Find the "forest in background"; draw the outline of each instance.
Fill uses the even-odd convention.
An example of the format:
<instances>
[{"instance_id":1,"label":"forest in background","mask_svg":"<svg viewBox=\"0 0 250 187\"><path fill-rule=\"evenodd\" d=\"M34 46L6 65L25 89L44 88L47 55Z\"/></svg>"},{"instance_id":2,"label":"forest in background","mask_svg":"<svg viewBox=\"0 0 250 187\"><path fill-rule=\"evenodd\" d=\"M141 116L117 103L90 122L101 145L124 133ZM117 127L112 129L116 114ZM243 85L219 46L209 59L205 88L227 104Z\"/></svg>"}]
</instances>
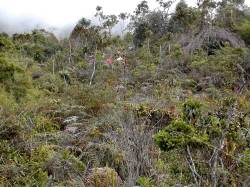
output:
<instances>
[{"instance_id":1,"label":"forest in background","mask_svg":"<svg viewBox=\"0 0 250 187\"><path fill-rule=\"evenodd\" d=\"M152 11L145 0L139 3L132 14L106 15L103 7L97 6L95 16L99 24L92 24L90 20L83 18L76 24L69 37L58 40L54 34L43 29L37 29L30 32L12 34L0 33L0 186L60 187L65 186L80 187L128 187L139 186L144 187L195 186L214 187L218 186L247 187L250 182L250 25L250 8L244 4L244 0L197 0L197 7L191 7L182 0L176 2L163 0L156 0L160 6ZM122 34L116 36L112 34L112 28L120 22Z\"/></svg>"}]
</instances>

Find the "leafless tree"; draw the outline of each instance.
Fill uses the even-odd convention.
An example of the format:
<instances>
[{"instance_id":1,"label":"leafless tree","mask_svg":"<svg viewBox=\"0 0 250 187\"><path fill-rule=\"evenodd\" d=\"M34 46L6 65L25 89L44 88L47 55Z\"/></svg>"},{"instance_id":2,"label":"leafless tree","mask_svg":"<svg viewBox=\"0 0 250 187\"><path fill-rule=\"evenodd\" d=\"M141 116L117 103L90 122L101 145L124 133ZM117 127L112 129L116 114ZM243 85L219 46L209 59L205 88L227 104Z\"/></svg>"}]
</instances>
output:
<instances>
[{"instance_id":1,"label":"leafless tree","mask_svg":"<svg viewBox=\"0 0 250 187\"><path fill-rule=\"evenodd\" d=\"M154 149L154 143L152 137L154 133L154 129L150 129L146 128L146 123L139 120L132 114L126 114L125 118L123 114L118 116L120 123L120 127L118 130L114 131L109 134L110 138L113 142L117 148L119 150L124 153L124 158L126 162L126 165L128 172L126 181L125 186L131 186L135 185L137 178L141 176L150 176L154 175L154 170L153 166L154 160L156 153Z\"/></svg>"}]
</instances>

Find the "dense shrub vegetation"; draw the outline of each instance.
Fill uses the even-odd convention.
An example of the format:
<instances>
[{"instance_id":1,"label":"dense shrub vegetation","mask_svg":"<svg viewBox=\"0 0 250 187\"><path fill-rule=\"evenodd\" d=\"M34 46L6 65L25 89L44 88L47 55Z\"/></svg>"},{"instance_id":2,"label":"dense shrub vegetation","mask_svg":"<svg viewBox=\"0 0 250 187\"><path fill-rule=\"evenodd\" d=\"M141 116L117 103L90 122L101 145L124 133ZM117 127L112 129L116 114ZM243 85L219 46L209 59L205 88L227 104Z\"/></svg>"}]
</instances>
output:
<instances>
[{"instance_id":1,"label":"dense shrub vegetation","mask_svg":"<svg viewBox=\"0 0 250 187\"><path fill-rule=\"evenodd\" d=\"M0 35L0 186L94 186L98 187L123 186L163 187L168 186L249 186L250 162L250 38L250 12L244 1L228 0L213 1L199 0L196 7L191 7L182 0L177 3L175 10L171 12L174 3L170 1L156 0L159 5L157 9L151 10L146 1L142 1L136 8L133 14L122 13L118 16L106 15L101 6L96 8L97 25L92 24L90 20L83 18L79 21L68 38L59 40L51 33L44 30L37 30L27 33L20 33L9 36L6 32ZM121 36L112 36L112 28L119 22L122 26Z\"/></svg>"}]
</instances>

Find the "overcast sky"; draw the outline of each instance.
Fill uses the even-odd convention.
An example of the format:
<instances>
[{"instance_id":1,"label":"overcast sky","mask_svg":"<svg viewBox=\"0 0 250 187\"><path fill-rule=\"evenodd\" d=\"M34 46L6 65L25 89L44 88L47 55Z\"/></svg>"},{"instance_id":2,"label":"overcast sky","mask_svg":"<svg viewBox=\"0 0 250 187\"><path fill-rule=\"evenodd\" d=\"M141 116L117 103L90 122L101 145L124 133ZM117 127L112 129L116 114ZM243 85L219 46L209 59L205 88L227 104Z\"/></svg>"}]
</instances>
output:
<instances>
[{"instance_id":1,"label":"overcast sky","mask_svg":"<svg viewBox=\"0 0 250 187\"><path fill-rule=\"evenodd\" d=\"M98 4L103 7L105 13L110 14L118 14L121 12L131 12L136 9L136 5L142 0L0 0L0 23L1 21L0 29L1 31L5 27L13 27L18 31L22 31L23 28L32 26L33 27L44 25L59 28L63 28L76 23L80 18L84 17L91 18L95 13L95 9ZM156 5L155 0L148 0L150 7L154 8ZM196 0L186 0L189 4L196 5ZM245 1L250 5L250 0Z\"/></svg>"},{"instance_id":2,"label":"overcast sky","mask_svg":"<svg viewBox=\"0 0 250 187\"><path fill-rule=\"evenodd\" d=\"M57 26L61 26L75 22L82 17L90 17L95 14L95 9L97 5L103 6L105 12L110 13L128 12L133 10L136 5L140 0L0 0L0 11L4 13L7 17L22 18L27 18L31 17L35 19L41 20L51 25Z\"/></svg>"},{"instance_id":3,"label":"overcast sky","mask_svg":"<svg viewBox=\"0 0 250 187\"><path fill-rule=\"evenodd\" d=\"M105 13L110 14L118 14L121 12L130 12L134 11L136 6L141 0L0 0L0 14L1 18L9 21L16 20L21 22L26 21L28 22L39 21L43 22L51 26L60 27L77 22L80 18L85 17L91 18L95 13L95 9L98 4L103 7ZM150 7L155 7L155 0L149 0Z\"/></svg>"}]
</instances>

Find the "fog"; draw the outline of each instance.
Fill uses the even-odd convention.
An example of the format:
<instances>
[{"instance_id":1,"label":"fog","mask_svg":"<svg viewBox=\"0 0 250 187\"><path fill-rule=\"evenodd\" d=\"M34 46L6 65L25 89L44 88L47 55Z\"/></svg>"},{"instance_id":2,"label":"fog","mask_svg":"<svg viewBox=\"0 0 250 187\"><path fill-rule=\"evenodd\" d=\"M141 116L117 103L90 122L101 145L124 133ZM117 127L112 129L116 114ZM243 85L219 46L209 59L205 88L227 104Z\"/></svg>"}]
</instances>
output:
<instances>
[{"instance_id":1,"label":"fog","mask_svg":"<svg viewBox=\"0 0 250 187\"><path fill-rule=\"evenodd\" d=\"M29 31L33 29L46 28L44 29L54 32L58 36L64 36L68 34L80 18L85 17L89 19L92 19L95 13L95 9L97 5L102 6L105 14L118 14L121 12L132 12L135 10L136 6L141 0L75 0L0 0L0 32L6 32L10 34ZM156 4L155 0L148 0L150 7L155 8ZM194 6L197 0L187 0L188 3ZM250 0L246 0L247 3L250 4ZM119 25L116 29L119 29Z\"/></svg>"},{"instance_id":2,"label":"fog","mask_svg":"<svg viewBox=\"0 0 250 187\"><path fill-rule=\"evenodd\" d=\"M34 29L41 29L43 28L54 33L58 36L63 37L69 34L75 23L74 22L70 23L65 23L65 25L61 25L61 26L49 24L49 23L42 19L31 16L22 16L18 17L7 14L3 12L0 12L0 32L5 32L9 34L19 33L28 32Z\"/></svg>"},{"instance_id":3,"label":"fog","mask_svg":"<svg viewBox=\"0 0 250 187\"><path fill-rule=\"evenodd\" d=\"M95 9L98 4L103 7L105 13L110 14L118 14L121 12L132 12L136 6L141 0L90 0L92 1L86 0L20 0L0 0L0 32L6 32L12 34L18 32L22 32L29 31L35 28L44 28L50 31L52 31L58 35L67 34L70 30L77 22L77 21L83 17L90 19L92 19L95 13ZM155 1L150 0L149 4L154 7Z\"/></svg>"}]
</instances>

